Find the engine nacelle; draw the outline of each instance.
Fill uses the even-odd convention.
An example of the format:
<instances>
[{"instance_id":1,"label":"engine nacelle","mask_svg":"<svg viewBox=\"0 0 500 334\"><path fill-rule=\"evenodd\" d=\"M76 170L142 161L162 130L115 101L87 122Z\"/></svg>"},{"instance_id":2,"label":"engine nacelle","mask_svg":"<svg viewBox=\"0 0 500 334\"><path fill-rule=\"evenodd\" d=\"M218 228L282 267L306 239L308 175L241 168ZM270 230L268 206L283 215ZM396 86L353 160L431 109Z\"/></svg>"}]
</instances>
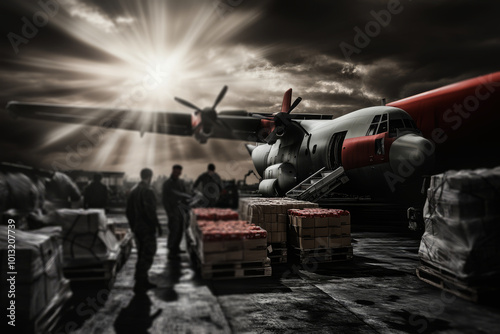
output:
<instances>
[{"instance_id":1,"label":"engine nacelle","mask_svg":"<svg viewBox=\"0 0 500 334\"><path fill-rule=\"evenodd\" d=\"M261 145L256 147L252 147L251 155L254 166L259 175L264 178L264 172L267 166L267 162L270 150L271 150L271 145Z\"/></svg>"},{"instance_id":2,"label":"engine nacelle","mask_svg":"<svg viewBox=\"0 0 500 334\"><path fill-rule=\"evenodd\" d=\"M293 188L296 184L296 171L293 165L289 163L279 163L266 168L263 176L264 180L262 180L259 186L259 192L266 196L270 196L283 195L287 191Z\"/></svg>"}]
</instances>

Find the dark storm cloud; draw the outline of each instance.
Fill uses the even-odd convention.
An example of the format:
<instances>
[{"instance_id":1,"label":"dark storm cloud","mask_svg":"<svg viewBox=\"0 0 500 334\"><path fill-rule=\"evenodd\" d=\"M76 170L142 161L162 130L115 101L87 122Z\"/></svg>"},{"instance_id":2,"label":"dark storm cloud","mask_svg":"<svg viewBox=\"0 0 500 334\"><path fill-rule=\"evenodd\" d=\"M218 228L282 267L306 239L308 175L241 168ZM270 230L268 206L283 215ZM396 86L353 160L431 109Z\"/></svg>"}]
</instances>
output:
<instances>
[{"instance_id":1,"label":"dark storm cloud","mask_svg":"<svg viewBox=\"0 0 500 334\"><path fill-rule=\"evenodd\" d=\"M500 3L489 1L406 1L402 0L399 7L400 13L392 15L390 23L385 27L381 27L379 34L370 38L370 42L358 52L351 55L351 62L356 65L374 66L357 84L366 84L368 89L390 99L400 98L455 81L499 70L498 61L500 54L500 37L497 17L500 10ZM374 21L373 12L387 11L388 1L315 1L306 3L302 1L270 1L262 19L249 28L243 36L238 36L238 40L257 46L272 44L279 45L280 50L269 55L267 59L278 66L284 63L301 64L310 55L325 54L341 61L347 61L339 45L344 42L356 47L354 27L359 27L364 33L367 22ZM336 68L329 75L336 76Z\"/></svg>"},{"instance_id":2,"label":"dark storm cloud","mask_svg":"<svg viewBox=\"0 0 500 334\"><path fill-rule=\"evenodd\" d=\"M221 45L213 45L224 51L211 60L207 58L207 68L216 60L227 61L237 47L244 48L243 53L255 51L257 58L227 66L189 86L184 97L203 108L204 101L212 101L228 77L241 78L242 84L234 83L219 109L245 109L255 112L278 112L284 90L292 87L295 97L300 95L304 99L296 112L326 113L337 115L376 104L382 96L391 101L471 77L499 70L500 38L498 23L499 3L491 1L418 1L400 0L399 13L391 15L391 21L363 47L356 44L356 26L364 32L367 23L374 22L373 12L387 11L389 1L297 1L272 0L262 1L245 0L225 15L221 15L214 24L223 27L233 18L256 9L260 14L253 22ZM74 73L63 68L40 69L37 62L27 63L25 59L53 60L57 57L72 57L104 64L117 61L116 57L101 49L91 47L71 33L50 22L16 54L6 37L9 32L20 33L23 24L21 17L31 18L37 7L37 1L3 1L0 5L0 27L2 36L0 68L0 103L3 107L8 100L15 100L74 103L95 103L112 104L107 91L71 84L85 77L85 72ZM0 120L1 159L20 161L33 164L65 158L65 146L76 146L84 137L77 132L41 149L39 144L44 141L47 133L57 131L58 125L54 123L10 120L4 116ZM246 153L234 152L235 142L211 141L205 146L198 145L193 139L159 136L155 149L161 165L174 159L194 162L204 168L205 161L248 161ZM70 0L70 9L61 9L57 15L60 20L76 20L89 23L97 18L102 26L102 35L106 37L106 25L119 27L118 20L142 20L136 8L140 1L126 1ZM170 1L165 18L179 24L192 21L195 25L196 1ZM122 136L121 146L109 155L107 168L120 170L127 161L124 148L137 143L138 133ZM341 48L341 42L360 49L347 59ZM183 41L185 31L179 28L171 37L179 43ZM211 82L210 90L201 90L197 84ZM112 82L109 86L120 86L121 82ZM223 1L213 0L214 6ZM176 110L188 111L183 107Z\"/></svg>"}]
</instances>

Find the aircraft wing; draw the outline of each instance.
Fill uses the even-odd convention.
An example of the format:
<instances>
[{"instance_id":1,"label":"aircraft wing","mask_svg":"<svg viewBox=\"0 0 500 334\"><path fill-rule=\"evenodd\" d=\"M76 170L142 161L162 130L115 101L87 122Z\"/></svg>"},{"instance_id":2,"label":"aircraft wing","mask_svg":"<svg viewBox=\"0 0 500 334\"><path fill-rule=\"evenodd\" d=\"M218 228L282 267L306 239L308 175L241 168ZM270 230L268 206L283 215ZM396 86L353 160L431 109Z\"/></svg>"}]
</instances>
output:
<instances>
[{"instance_id":1,"label":"aircraft wing","mask_svg":"<svg viewBox=\"0 0 500 334\"><path fill-rule=\"evenodd\" d=\"M177 112L153 111L146 111L127 109L116 109L93 107L86 107L20 102L12 101L7 104L7 109L13 117L50 121L108 128L113 128L137 131L142 134L146 132L172 135L187 136L194 135L202 129L196 126L199 122L193 114ZM218 122L213 128L209 138L217 138L250 141L258 141L258 133L262 130L261 120L253 117L245 111L226 111L217 116Z\"/></svg>"}]
</instances>

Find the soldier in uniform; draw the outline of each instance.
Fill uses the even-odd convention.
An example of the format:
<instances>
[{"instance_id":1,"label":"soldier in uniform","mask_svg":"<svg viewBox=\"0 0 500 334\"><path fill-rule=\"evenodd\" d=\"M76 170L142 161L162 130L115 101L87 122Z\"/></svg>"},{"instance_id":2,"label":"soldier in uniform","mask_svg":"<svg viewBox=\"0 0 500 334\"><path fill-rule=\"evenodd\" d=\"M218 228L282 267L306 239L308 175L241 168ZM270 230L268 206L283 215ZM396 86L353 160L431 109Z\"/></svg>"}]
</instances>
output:
<instances>
[{"instance_id":1,"label":"soldier in uniform","mask_svg":"<svg viewBox=\"0 0 500 334\"><path fill-rule=\"evenodd\" d=\"M93 181L85 188L84 193L84 209L91 208L100 208L105 209L107 205L108 195L108 188L101 182L102 178L102 174L96 172L93 177Z\"/></svg>"},{"instance_id":2,"label":"soldier in uniform","mask_svg":"<svg viewBox=\"0 0 500 334\"><path fill-rule=\"evenodd\" d=\"M189 208L187 201L191 199L191 195L186 192L186 188L184 182L179 178L182 172L182 166L178 165L174 165L169 179L164 182L162 189L162 199L165 210L167 214L169 231L167 247L169 250L168 258L172 260L177 260L181 251L179 246L182 239L185 223L185 218L186 212Z\"/></svg>"},{"instance_id":3,"label":"soldier in uniform","mask_svg":"<svg viewBox=\"0 0 500 334\"><path fill-rule=\"evenodd\" d=\"M137 248L138 257L136 265L135 278L136 283L134 291L142 291L156 287L156 285L149 282L148 277L148 271L151 267L157 249L156 232L161 236L162 233L156 211L156 198L154 193L150 186L153 174L151 169L145 168L140 172L141 181L136 185L132 189L127 200L126 215L131 228L135 236Z\"/></svg>"},{"instance_id":4,"label":"soldier in uniform","mask_svg":"<svg viewBox=\"0 0 500 334\"><path fill-rule=\"evenodd\" d=\"M215 165L211 163L207 166L207 171L201 174L196 180L193 186L195 188L201 185L204 198L204 202L202 206L207 207L214 207L219 199L221 191L223 187L221 179L219 175L215 171Z\"/></svg>"}]
</instances>

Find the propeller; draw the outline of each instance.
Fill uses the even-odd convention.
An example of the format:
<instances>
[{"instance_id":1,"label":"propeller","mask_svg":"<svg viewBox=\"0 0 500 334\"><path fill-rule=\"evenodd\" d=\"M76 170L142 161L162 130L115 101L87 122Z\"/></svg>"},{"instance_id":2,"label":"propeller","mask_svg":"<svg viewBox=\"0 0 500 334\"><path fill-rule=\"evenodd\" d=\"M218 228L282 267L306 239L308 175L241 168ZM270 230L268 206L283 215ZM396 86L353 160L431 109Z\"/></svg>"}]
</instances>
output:
<instances>
[{"instance_id":1,"label":"propeller","mask_svg":"<svg viewBox=\"0 0 500 334\"><path fill-rule=\"evenodd\" d=\"M292 118L290 114L293 109L295 109L302 100L299 96L290 106L292 89L289 89L285 94L283 100L281 112L276 113L273 117L260 115L261 114L254 114L251 116L261 119L263 119L274 122L274 129L264 140L269 144L274 144L278 138L283 136L286 132L286 130L293 122Z\"/></svg>"},{"instance_id":2,"label":"propeller","mask_svg":"<svg viewBox=\"0 0 500 334\"><path fill-rule=\"evenodd\" d=\"M178 97L175 97L174 100L187 107L195 110L195 115L200 115L202 121L192 130L195 131L201 127L203 127L203 132L208 138L212 133L214 126L222 127L229 131L233 131L226 123L219 119L217 113L215 109L224 97L228 88L226 84L220 92L214 102L213 107L206 107L202 109L190 102Z\"/></svg>"}]
</instances>

